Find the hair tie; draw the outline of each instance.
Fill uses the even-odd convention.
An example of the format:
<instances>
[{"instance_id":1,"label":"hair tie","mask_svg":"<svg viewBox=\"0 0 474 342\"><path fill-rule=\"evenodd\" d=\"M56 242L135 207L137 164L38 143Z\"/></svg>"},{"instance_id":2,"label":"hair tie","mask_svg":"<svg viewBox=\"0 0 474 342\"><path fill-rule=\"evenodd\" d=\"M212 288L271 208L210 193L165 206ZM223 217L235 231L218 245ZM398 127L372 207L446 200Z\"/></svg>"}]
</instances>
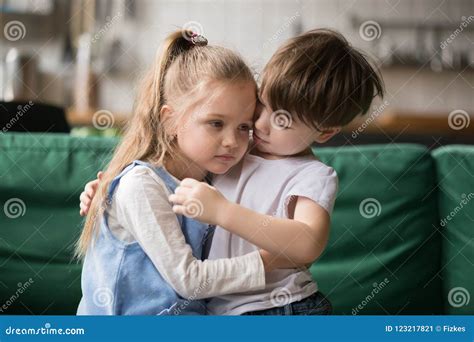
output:
<instances>
[{"instance_id":1,"label":"hair tie","mask_svg":"<svg viewBox=\"0 0 474 342\"><path fill-rule=\"evenodd\" d=\"M199 34L193 32L190 39L191 43L196 46L205 46L208 44L208 40L203 36Z\"/></svg>"}]
</instances>

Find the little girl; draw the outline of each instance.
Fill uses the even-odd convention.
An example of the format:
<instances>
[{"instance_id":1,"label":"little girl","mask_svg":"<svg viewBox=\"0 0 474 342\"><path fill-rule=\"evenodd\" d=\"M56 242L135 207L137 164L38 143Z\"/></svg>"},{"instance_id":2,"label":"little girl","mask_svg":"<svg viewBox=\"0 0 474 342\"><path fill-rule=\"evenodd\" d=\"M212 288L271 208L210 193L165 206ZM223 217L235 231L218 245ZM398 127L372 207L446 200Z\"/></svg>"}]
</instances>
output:
<instances>
[{"instance_id":1,"label":"little girl","mask_svg":"<svg viewBox=\"0 0 474 342\"><path fill-rule=\"evenodd\" d=\"M125 135L108 166L88 214L84 228L77 245L77 256L85 257L82 275L82 297L77 314L99 315L204 314L205 306L198 299L242 291L256 290L265 287L265 270L269 272L266 256L257 251L231 259L201 261L207 226L192 219L173 213L168 197L175 189L180 179L188 178L201 182L209 172L216 174L225 173L242 158L247 149L256 100L256 85L251 72L239 56L224 48L208 46L204 37L186 32L176 32L169 36L151 71L147 76L137 102L136 110ZM190 205L187 215L194 209L201 209Z\"/></svg>"}]
</instances>

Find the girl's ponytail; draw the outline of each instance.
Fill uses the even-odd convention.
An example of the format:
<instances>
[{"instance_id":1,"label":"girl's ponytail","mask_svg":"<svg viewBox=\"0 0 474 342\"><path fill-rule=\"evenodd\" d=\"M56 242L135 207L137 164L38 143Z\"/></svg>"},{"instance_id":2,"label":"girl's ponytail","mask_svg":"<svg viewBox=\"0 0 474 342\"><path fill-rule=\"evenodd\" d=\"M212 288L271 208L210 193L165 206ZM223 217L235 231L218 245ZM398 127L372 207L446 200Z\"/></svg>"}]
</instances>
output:
<instances>
[{"instance_id":1,"label":"girl's ponytail","mask_svg":"<svg viewBox=\"0 0 474 342\"><path fill-rule=\"evenodd\" d=\"M76 258L83 258L93 238L97 219L107 207L106 193L113 178L118 175L125 166L137 159L155 159L156 153L160 153L157 158L157 162L162 162L165 156L165 152L169 152L173 150L168 136L160 123L160 111L165 102L164 95L164 85L166 73L172 63L179 55L188 51L195 46L188 37L189 33L185 31L176 31L168 36L158 53L151 72L145 76L135 104L134 115L126 129L123 139L115 151L114 155L101 181L97 192L91 204L82 233L76 244L75 254Z\"/></svg>"},{"instance_id":2,"label":"girl's ponytail","mask_svg":"<svg viewBox=\"0 0 474 342\"><path fill-rule=\"evenodd\" d=\"M164 85L166 73L173 62L178 56L190 50L196 46L203 46L207 45L207 41L205 38L190 31L182 30L184 31L177 31L169 35L165 41L161 53L157 55L157 60L154 64L155 68L155 72L152 78L153 83L153 89L157 97L158 102L156 104L158 110L165 104L164 99Z\"/></svg>"}]
</instances>

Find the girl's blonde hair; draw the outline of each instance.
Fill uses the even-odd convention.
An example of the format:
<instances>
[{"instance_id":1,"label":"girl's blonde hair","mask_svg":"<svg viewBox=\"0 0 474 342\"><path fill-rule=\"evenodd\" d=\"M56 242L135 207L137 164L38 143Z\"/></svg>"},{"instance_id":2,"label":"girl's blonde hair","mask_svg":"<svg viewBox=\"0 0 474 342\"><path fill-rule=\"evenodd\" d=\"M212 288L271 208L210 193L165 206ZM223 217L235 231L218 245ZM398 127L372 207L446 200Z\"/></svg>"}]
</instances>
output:
<instances>
[{"instance_id":1,"label":"girl's blonde hair","mask_svg":"<svg viewBox=\"0 0 474 342\"><path fill-rule=\"evenodd\" d=\"M210 81L249 81L255 83L252 73L240 56L226 48L206 45L202 46L195 45L191 40L192 32L186 31L176 31L168 36L159 52L151 69L145 76L143 83L136 100L133 117L129 123L121 142L116 149L99 185L98 190L91 204L82 233L76 244L75 254L77 258L83 258L92 241L98 225L97 218L101 216L108 205L107 191L113 179L129 164L135 160L143 160L153 162L160 165L180 154L175 142L174 135L170 133L172 124L167 118L162 118L160 114L162 107L166 104L175 109L189 108L191 103L195 103L197 89L202 89L202 85Z\"/></svg>"}]
</instances>

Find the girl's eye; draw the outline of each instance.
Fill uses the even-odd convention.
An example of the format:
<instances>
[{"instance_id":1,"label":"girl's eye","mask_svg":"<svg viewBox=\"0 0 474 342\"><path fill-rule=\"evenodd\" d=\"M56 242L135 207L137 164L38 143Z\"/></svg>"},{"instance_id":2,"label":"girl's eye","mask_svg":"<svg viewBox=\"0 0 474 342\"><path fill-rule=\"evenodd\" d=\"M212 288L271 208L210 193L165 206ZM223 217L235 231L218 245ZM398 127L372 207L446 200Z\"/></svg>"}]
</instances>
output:
<instances>
[{"instance_id":1,"label":"girl's eye","mask_svg":"<svg viewBox=\"0 0 474 342\"><path fill-rule=\"evenodd\" d=\"M251 127L249 125L245 124L246 125L241 125L239 128L239 130L249 132L247 131L251 130Z\"/></svg>"},{"instance_id":2,"label":"girl's eye","mask_svg":"<svg viewBox=\"0 0 474 342\"><path fill-rule=\"evenodd\" d=\"M223 122L221 121L210 121L209 123L212 127L217 128L222 128L223 126Z\"/></svg>"}]
</instances>

